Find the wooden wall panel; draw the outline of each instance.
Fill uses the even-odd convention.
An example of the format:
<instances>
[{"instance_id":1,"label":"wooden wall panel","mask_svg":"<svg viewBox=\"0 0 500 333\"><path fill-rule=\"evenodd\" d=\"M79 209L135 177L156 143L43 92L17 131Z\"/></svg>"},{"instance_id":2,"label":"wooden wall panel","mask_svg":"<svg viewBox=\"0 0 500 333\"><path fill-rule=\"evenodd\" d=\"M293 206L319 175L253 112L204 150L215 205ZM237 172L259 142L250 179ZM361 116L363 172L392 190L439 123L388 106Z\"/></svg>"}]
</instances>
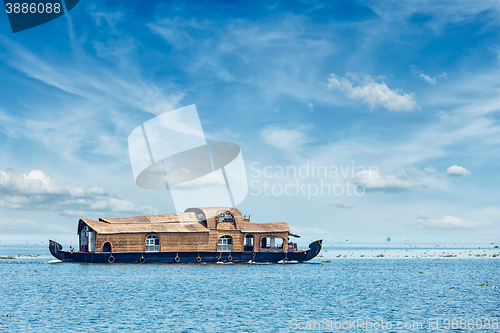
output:
<instances>
[{"instance_id":1,"label":"wooden wall panel","mask_svg":"<svg viewBox=\"0 0 500 333\"><path fill-rule=\"evenodd\" d=\"M144 251L145 247L145 238L147 234L143 233L137 234L128 233L126 234L117 234L105 235L97 234L96 239L96 252L102 252L102 248L105 242L111 242L113 252L135 252Z\"/></svg>"},{"instance_id":2,"label":"wooden wall panel","mask_svg":"<svg viewBox=\"0 0 500 333\"><path fill-rule=\"evenodd\" d=\"M258 252L262 251L261 246L261 242L262 238L268 237L273 238L281 238L284 240L283 245L283 251L286 252L288 251L288 233L286 232L278 232L276 233L255 233L254 236L254 251Z\"/></svg>"}]
</instances>

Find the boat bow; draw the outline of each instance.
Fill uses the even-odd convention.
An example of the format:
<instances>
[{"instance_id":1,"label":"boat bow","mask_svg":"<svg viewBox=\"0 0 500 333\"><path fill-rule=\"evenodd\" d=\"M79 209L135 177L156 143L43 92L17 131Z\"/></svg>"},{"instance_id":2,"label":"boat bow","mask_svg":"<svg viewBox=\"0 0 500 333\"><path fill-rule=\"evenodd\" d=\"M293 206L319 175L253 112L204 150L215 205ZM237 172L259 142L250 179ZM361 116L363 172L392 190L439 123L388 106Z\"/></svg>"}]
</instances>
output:
<instances>
[{"instance_id":1,"label":"boat bow","mask_svg":"<svg viewBox=\"0 0 500 333\"><path fill-rule=\"evenodd\" d=\"M308 261L312 259L318 255L322 247L322 241L321 239L314 242L309 245L309 249L307 252L306 258L305 261Z\"/></svg>"},{"instance_id":2,"label":"boat bow","mask_svg":"<svg viewBox=\"0 0 500 333\"><path fill-rule=\"evenodd\" d=\"M61 260L64 258L64 254L62 252L62 245L52 240L49 240L49 250L52 255L56 258Z\"/></svg>"}]
</instances>

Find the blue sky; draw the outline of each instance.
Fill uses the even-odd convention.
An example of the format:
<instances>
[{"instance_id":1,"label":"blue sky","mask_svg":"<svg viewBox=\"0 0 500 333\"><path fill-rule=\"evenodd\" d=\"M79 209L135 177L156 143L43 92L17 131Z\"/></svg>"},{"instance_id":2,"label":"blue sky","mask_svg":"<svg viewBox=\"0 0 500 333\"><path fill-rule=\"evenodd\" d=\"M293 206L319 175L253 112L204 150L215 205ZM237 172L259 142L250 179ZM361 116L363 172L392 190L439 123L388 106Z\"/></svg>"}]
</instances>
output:
<instances>
[{"instance_id":1,"label":"blue sky","mask_svg":"<svg viewBox=\"0 0 500 333\"><path fill-rule=\"evenodd\" d=\"M500 78L499 7L494 1L459 2L453 1L377 1L229 2L81 1L69 14L30 30L12 34L5 12L0 15L0 230L4 233L74 233L78 219L174 212L172 200L167 191L141 189L134 184L126 140L133 129L156 115L195 103L208 141L231 141L241 146L249 181L254 181L245 200L238 207L256 222L287 221L293 229L311 239L319 236L336 241L352 234L445 237L451 239L473 234L485 240L500 237L500 161L499 90ZM317 167L376 167L376 171L325 180L332 184L360 184L365 188L364 195L255 195L267 178L255 176L266 166L299 167L314 163ZM281 178L274 176L266 180L277 189L290 184L320 185L321 178Z\"/></svg>"}]
</instances>

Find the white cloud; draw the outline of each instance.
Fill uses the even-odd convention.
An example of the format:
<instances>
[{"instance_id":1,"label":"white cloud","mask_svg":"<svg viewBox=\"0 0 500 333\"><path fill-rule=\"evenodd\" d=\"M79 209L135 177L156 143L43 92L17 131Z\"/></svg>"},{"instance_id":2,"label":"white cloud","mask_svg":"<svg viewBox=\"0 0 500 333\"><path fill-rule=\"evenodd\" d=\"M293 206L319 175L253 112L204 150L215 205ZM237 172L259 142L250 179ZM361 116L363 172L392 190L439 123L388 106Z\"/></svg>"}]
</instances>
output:
<instances>
[{"instance_id":1,"label":"white cloud","mask_svg":"<svg viewBox=\"0 0 500 333\"><path fill-rule=\"evenodd\" d=\"M472 173L468 170L460 166L454 165L447 169L447 175L454 176L465 176L470 174Z\"/></svg>"},{"instance_id":2,"label":"white cloud","mask_svg":"<svg viewBox=\"0 0 500 333\"><path fill-rule=\"evenodd\" d=\"M434 85L438 82L437 81L436 77L433 77L430 76L425 74L423 71L419 70L418 69L415 65L411 65L412 73L415 74L419 74L415 77L418 78L419 78L433 85ZM437 76L438 78L447 79L448 75L446 72L443 72L443 73Z\"/></svg>"},{"instance_id":3,"label":"white cloud","mask_svg":"<svg viewBox=\"0 0 500 333\"><path fill-rule=\"evenodd\" d=\"M151 214L157 213L154 208L147 206L138 206L128 201L119 199L109 194L106 189L97 187L92 187L85 189L77 187L70 187L61 185L56 182L49 176L40 170L32 170L28 174L16 175L11 174L5 171L0 171L0 207L15 210L38 210L55 211L60 212L64 215L72 215L71 212L85 212L102 213Z\"/></svg>"},{"instance_id":4,"label":"white cloud","mask_svg":"<svg viewBox=\"0 0 500 333\"><path fill-rule=\"evenodd\" d=\"M19 176L13 175L5 171L0 171L0 194L15 194L46 195L68 195L72 197L84 197L90 195L107 195L108 191L103 188L94 187L86 189L76 187L72 188L59 185L41 170L32 170L27 174L23 174Z\"/></svg>"},{"instance_id":5,"label":"white cloud","mask_svg":"<svg viewBox=\"0 0 500 333\"><path fill-rule=\"evenodd\" d=\"M491 226L491 222L485 221L475 222L461 219L456 217L450 216L444 216L439 219L433 219L424 213L426 215L422 215L419 213L417 220L414 224L420 227L428 228L433 229L474 229L487 227Z\"/></svg>"},{"instance_id":6,"label":"white cloud","mask_svg":"<svg viewBox=\"0 0 500 333\"><path fill-rule=\"evenodd\" d=\"M436 172L436 168L435 168L431 166L427 166L429 167L425 167L424 170L427 174L432 174Z\"/></svg>"},{"instance_id":7,"label":"white cloud","mask_svg":"<svg viewBox=\"0 0 500 333\"><path fill-rule=\"evenodd\" d=\"M340 90L347 98L359 100L370 106L370 110L377 107L383 107L391 111L410 111L417 108L417 104L413 93L409 94L404 93L402 94L398 89L392 90L384 83L376 83L370 76L365 76L363 80L359 80L355 74L346 73L346 77L339 79L334 73L329 77L327 87L331 90ZM361 81L359 86L353 86L353 84L349 78L353 79L354 82Z\"/></svg>"},{"instance_id":8,"label":"white cloud","mask_svg":"<svg viewBox=\"0 0 500 333\"><path fill-rule=\"evenodd\" d=\"M406 172L409 174L411 174L417 176L423 176L425 173L421 170L417 169L419 168L411 167L413 168L406 168Z\"/></svg>"},{"instance_id":9,"label":"white cloud","mask_svg":"<svg viewBox=\"0 0 500 333\"><path fill-rule=\"evenodd\" d=\"M415 174L421 175L423 173L417 169L408 169L412 171L410 175L403 169L400 170L395 174L380 175L377 171L372 169L358 172L354 180L355 183L364 185L364 186L367 191L371 190L376 191L398 191L429 187L428 182L420 177L415 177Z\"/></svg>"},{"instance_id":10,"label":"white cloud","mask_svg":"<svg viewBox=\"0 0 500 333\"><path fill-rule=\"evenodd\" d=\"M314 112L314 104L312 103L308 103L308 105L307 105L310 112Z\"/></svg>"},{"instance_id":11,"label":"white cloud","mask_svg":"<svg viewBox=\"0 0 500 333\"><path fill-rule=\"evenodd\" d=\"M443 74L438 75L439 78L447 79L448 78L448 74L445 72L441 73Z\"/></svg>"},{"instance_id":12,"label":"white cloud","mask_svg":"<svg viewBox=\"0 0 500 333\"><path fill-rule=\"evenodd\" d=\"M436 78L431 78L431 77L427 75L422 73L423 74L421 74L416 78L420 78L433 85L436 84Z\"/></svg>"},{"instance_id":13,"label":"white cloud","mask_svg":"<svg viewBox=\"0 0 500 333\"><path fill-rule=\"evenodd\" d=\"M261 133L262 138L266 144L279 149L290 152L300 150L302 144L307 143L307 138L305 134L297 129L288 129L279 127L271 126L273 127L268 127L262 130Z\"/></svg>"},{"instance_id":14,"label":"white cloud","mask_svg":"<svg viewBox=\"0 0 500 333\"><path fill-rule=\"evenodd\" d=\"M333 203L328 205L328 207L332 207L347 208L351 208L355 206L352 204L347 203L340 201L336 201Z\"/></svg>"},{"instance_id":15,"label":"white cloud","mask_svg":"<svg viewBox=\"0 0 500 333\"><path fill-rule=\"evenodd\" d=\"M427 220L431 219L430 215L423 211L422 211L417 214L417 219L426 220Z\"/></svg>"}]
</instances>

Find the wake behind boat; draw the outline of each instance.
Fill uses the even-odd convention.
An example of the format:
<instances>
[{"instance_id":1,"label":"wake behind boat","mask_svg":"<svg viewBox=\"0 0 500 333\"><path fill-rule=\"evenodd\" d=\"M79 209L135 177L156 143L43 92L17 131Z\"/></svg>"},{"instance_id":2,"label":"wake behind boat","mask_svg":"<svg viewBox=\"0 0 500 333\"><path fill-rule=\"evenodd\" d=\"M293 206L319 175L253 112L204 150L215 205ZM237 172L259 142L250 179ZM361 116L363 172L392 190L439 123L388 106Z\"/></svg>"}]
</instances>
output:
<instances>
[{"instance_id":1,"label":"wake behind boat","mask_svg":"<svg viewBox=\"0 0 500 333\"><path fill-rule=\"evenodd\" d=\"M147 263L160 262L164 263L239 262L305 262L317 256L322 246L322 240L318 240L310 244L308 250L297 250L297 244L289 241L289 237L301 237L290 232L287 222L263 223L252 223L249 216L243 216L238 209L229 207L196 207L186 209L185 213L180 213L124 218L101 218L97 221L86 219L79 219L77 232L79 236L79 251L64 251L61 245L55 241L49 240L49 250L54 257L63 261L106 263Z\"/></svg>"}]
</instances>

